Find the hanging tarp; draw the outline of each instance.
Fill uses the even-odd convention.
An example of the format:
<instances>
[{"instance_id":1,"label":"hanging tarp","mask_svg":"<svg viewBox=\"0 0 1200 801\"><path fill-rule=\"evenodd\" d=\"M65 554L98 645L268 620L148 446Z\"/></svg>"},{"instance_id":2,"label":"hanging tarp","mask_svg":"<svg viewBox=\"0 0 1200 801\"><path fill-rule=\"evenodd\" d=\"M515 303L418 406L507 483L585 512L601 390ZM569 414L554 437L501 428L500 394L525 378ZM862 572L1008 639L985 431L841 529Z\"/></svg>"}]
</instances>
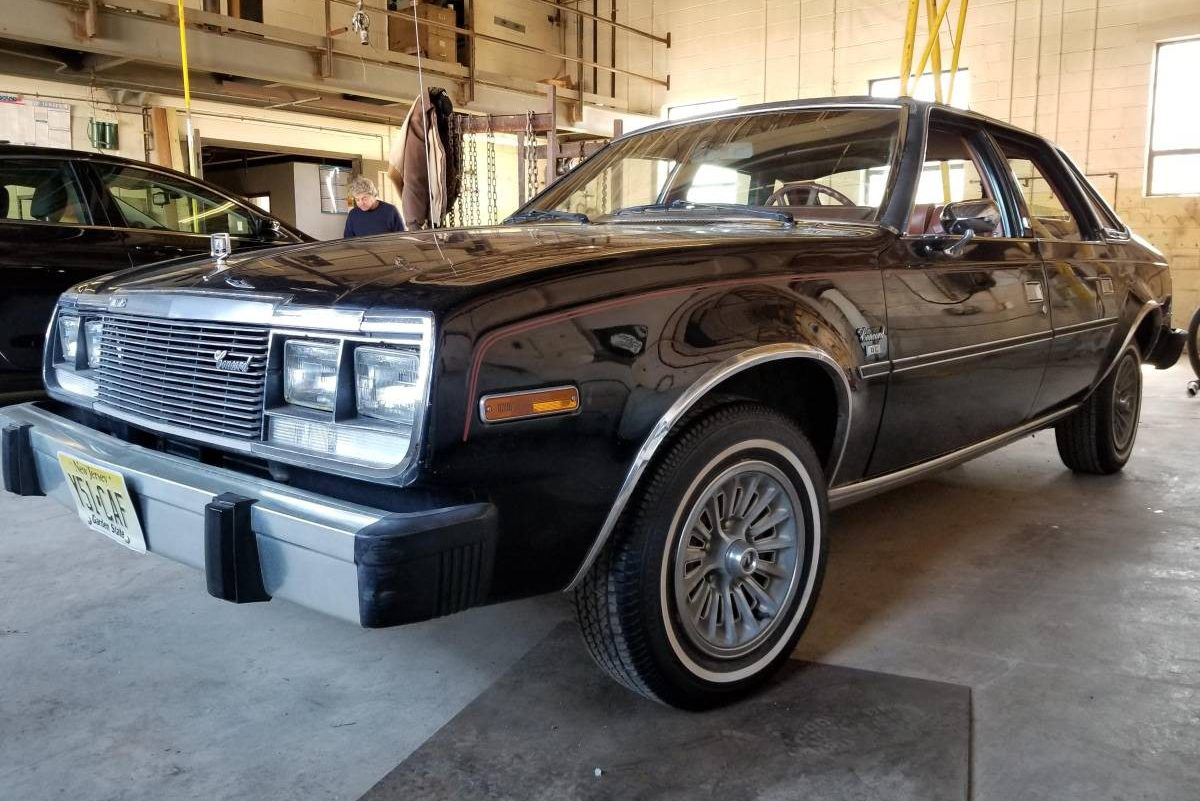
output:
<instances>
[{"instance_id":1,"label":"hanging tarp","mask_svg":"<svg viewBox=\"0 0 1200 801\"><path fill-rule=\"evenodd\" d=\"M389 158L389 175L400 197L399 209L405 226L409 230L441 225L458 192L460 166L449 154L457 152L451 145L448 121L453 107L444 90L434 88L414 101L393 144Z\"/></svg>"}]
</instances>

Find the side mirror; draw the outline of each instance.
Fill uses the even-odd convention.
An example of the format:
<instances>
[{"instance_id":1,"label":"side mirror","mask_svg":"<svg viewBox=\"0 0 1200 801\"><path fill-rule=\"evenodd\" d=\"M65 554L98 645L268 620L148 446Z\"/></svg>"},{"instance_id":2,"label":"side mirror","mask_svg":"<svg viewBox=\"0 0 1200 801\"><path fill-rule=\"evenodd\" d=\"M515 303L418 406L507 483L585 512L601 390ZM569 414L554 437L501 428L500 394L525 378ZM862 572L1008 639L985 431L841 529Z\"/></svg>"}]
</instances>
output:
<instances>
[{"instance_id":1,"label":"side mirror","mask_svg":"<svg viewBox=\"0 0 1200 801\"><path fill-rule=\"evenodd\" d=\"M278 242L287 240L287 237L281 228L277 220L263 218L260 221L258 228L258 238L264 242Z\"/></svg>"},{"instance_id":2,"label":"side mirror","mask_svg":"<svg viewBox=\"0 0 1200 801\"><path fill-rule=\"evenodd\" d=\"M941 216L942 229L949 233L962 236L969 231L976 235L991 235L1001 227L1001 214L994 201L987 199L979 199L948 203L944 206Z\"/></svg>"},{"instance_id":3,"label":"side mirror","mask_svg":"<svg viewBox=\"0 0 1200 801\"><path fill-rule=\"evenodd\" d=\"M963 255L966 246L978 235L991 235L1001 227L1001 214L993 200L985 199L953 202L946 204L941 212L940 219L943 230L948 234L958 236L954 242L947 244L941 236L934 235L925 238L922 247L926 256L937 254L950 258L957 258Z\"/></svg>"}]
</instances>

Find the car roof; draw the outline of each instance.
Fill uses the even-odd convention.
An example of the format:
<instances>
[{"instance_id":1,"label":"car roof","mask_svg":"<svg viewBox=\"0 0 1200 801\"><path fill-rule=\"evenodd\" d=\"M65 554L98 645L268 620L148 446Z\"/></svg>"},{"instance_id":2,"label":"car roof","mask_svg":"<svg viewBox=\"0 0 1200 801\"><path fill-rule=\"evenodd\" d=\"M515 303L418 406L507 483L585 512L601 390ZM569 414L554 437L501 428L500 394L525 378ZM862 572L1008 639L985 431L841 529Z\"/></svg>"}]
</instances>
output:
<instances>
[{"instance_id":1,"label":"car roof","mask_svg":"<svg viewBox=\"0 0 1200 801\"><path fill-rule=\"evenodd\" d=\"M933 109L959 117L1002 127L1029 136L1038 136L1004 121L971 111L940 103L906 97L838 96L828 97L804 98L749 105L713 112L677 120L669 120L633 130L621 137L638 135L679 125L767 112L818 108L843 109L866 108L899 108L923 115Z\"/></svg>"},{"instance_id":2,"label":"car roof","mask_svg":"<svg viewBox=\"0 0 1200 801\"><path fill-rule=\"evenodd\" d=\"M26 156L60 158L68 160L128 166L164 173L207 188L236 202L246 208L253 209L256 214L276 221L292 232L306 238L310 238L296 227L261 209L254 208L245 198L225 188L179 171L152 163L124 157L88 151L30 145L18 145L0 142L0 157L19 157Z\"/></svg>"}]
</instances>

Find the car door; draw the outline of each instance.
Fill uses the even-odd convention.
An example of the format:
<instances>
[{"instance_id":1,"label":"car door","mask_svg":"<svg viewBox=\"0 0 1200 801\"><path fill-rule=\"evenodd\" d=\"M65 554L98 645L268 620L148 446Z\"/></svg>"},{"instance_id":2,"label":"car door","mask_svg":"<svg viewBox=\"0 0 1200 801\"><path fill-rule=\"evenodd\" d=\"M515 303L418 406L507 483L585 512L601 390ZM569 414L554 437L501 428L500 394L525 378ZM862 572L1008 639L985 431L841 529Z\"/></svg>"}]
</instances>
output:
<instances>
[{"instance_id":1,"label":"car door","mask_svg":"<svg viewBox=\"0 0 1200 801\"><path fill-rule=\"evenodd\" d=\"M1009 178L1017 187L1025 231L1035 238L1046 271L1048 304L1053 336L1046 373L1035 404L1035 413L1043 412L1088 389L1100 370L1119 312L1115 302L1112 247L1104 240L1089 207L1072 180L1063 161L1044 141L999 129L993 133L995 144L1008 167Z\"/></svg>"},{"instance_id":2,"label":"car door","mask_svg":"<svg viewBox=\"0 0 1200 801\"><path fill-rule=\"evenodd\" d=\"M0 395L39 388L42 348L48 321L59 294L80 281L129 267L123 232L109 228L101 203L80 179L71 161L61 157L21 156L0 156L0 278L4 285L0 297Z\"/></svg>"},{"instance_id":3,"label":"car door","mask_svg":"<svg viewBox=\"0 0 1200 801\"><path fill-rule=\"evenodd\" d=\"M187 256L201 256L210 253L210 235L216 233L229 233L234 250L266 246L261 235L261 219L239 203L202 185L168 173L121 163L96 162L92 165L98 186L108 206L109 212L126 229L131 261L138 265Z\"/></svg>"},{"instance_id":4,"label":"car door","mask_svg":"<svg viewBox=\"0 0 1200 801\"><path fill-rule=\"evenodd\" d=\"M1007 185L998 178L999 164L977 122L956 125L954 116L933 111L930 118L924 158L908 226L892 248L881 255L887 310L887 334L892 363L881 427L868 472L872 475L893 471L975 443L1020 425L1028 418L1043 375L1051 337L1042 265L1033 240L1019 229L1014 200ZM1001 211L1002 227L991 235L980 235L947 252L947 246L961 237L947 235L940 223L945 203L973 199L992 200Z\"/></svg>"}]
</instances>

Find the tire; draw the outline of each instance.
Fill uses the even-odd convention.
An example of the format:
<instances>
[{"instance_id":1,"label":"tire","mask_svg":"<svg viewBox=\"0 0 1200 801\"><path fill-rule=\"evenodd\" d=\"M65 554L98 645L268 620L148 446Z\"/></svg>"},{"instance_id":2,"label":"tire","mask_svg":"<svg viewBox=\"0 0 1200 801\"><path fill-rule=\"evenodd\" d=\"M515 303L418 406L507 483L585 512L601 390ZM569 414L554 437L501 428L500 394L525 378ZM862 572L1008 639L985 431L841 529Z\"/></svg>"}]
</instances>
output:
<instances>
[{"instance_id":1,"label":"tire","mask_svg":"<svg viewBox=\"0 0 1200 801\"><path fill-rule=\"evenodd\" d=\"M1197 378L1200 378L1200 309L1199 307L1193 315L1188 328L1186 345L1191 366Z\"/></svg>"},{"instance_id":2,"label":"tire","mask_svg":"<svg viewBox=\"0 0 1200 801\"><path fill-rule=\"evenodd\" d=\"M1136 346L1131 346L1122 353L1113 369L1078 410L1060 422L1055 428L1058 451L1064 464L1074 472L1101 475L1113 474L1121 470L1130 458L1136 438L1141 405L1141 358Z\"/></svg>"},{"instance_id":3,"label":"tire","mask_svg":"<svg viewBox=\"0 0 1200 801\"><path fill-rule=\"evenodd\" d=\"M822 468L807 438L790 420L766 406L740 402L712 410L688 423L650 467L615 532L574 594L575 611L587 648L597 663L617 682L650 699L681 708L702 709L726 703L753 691L787 660L807 624L819 592L827 551L828 508Z\"/></svg>"}]
</instances>

